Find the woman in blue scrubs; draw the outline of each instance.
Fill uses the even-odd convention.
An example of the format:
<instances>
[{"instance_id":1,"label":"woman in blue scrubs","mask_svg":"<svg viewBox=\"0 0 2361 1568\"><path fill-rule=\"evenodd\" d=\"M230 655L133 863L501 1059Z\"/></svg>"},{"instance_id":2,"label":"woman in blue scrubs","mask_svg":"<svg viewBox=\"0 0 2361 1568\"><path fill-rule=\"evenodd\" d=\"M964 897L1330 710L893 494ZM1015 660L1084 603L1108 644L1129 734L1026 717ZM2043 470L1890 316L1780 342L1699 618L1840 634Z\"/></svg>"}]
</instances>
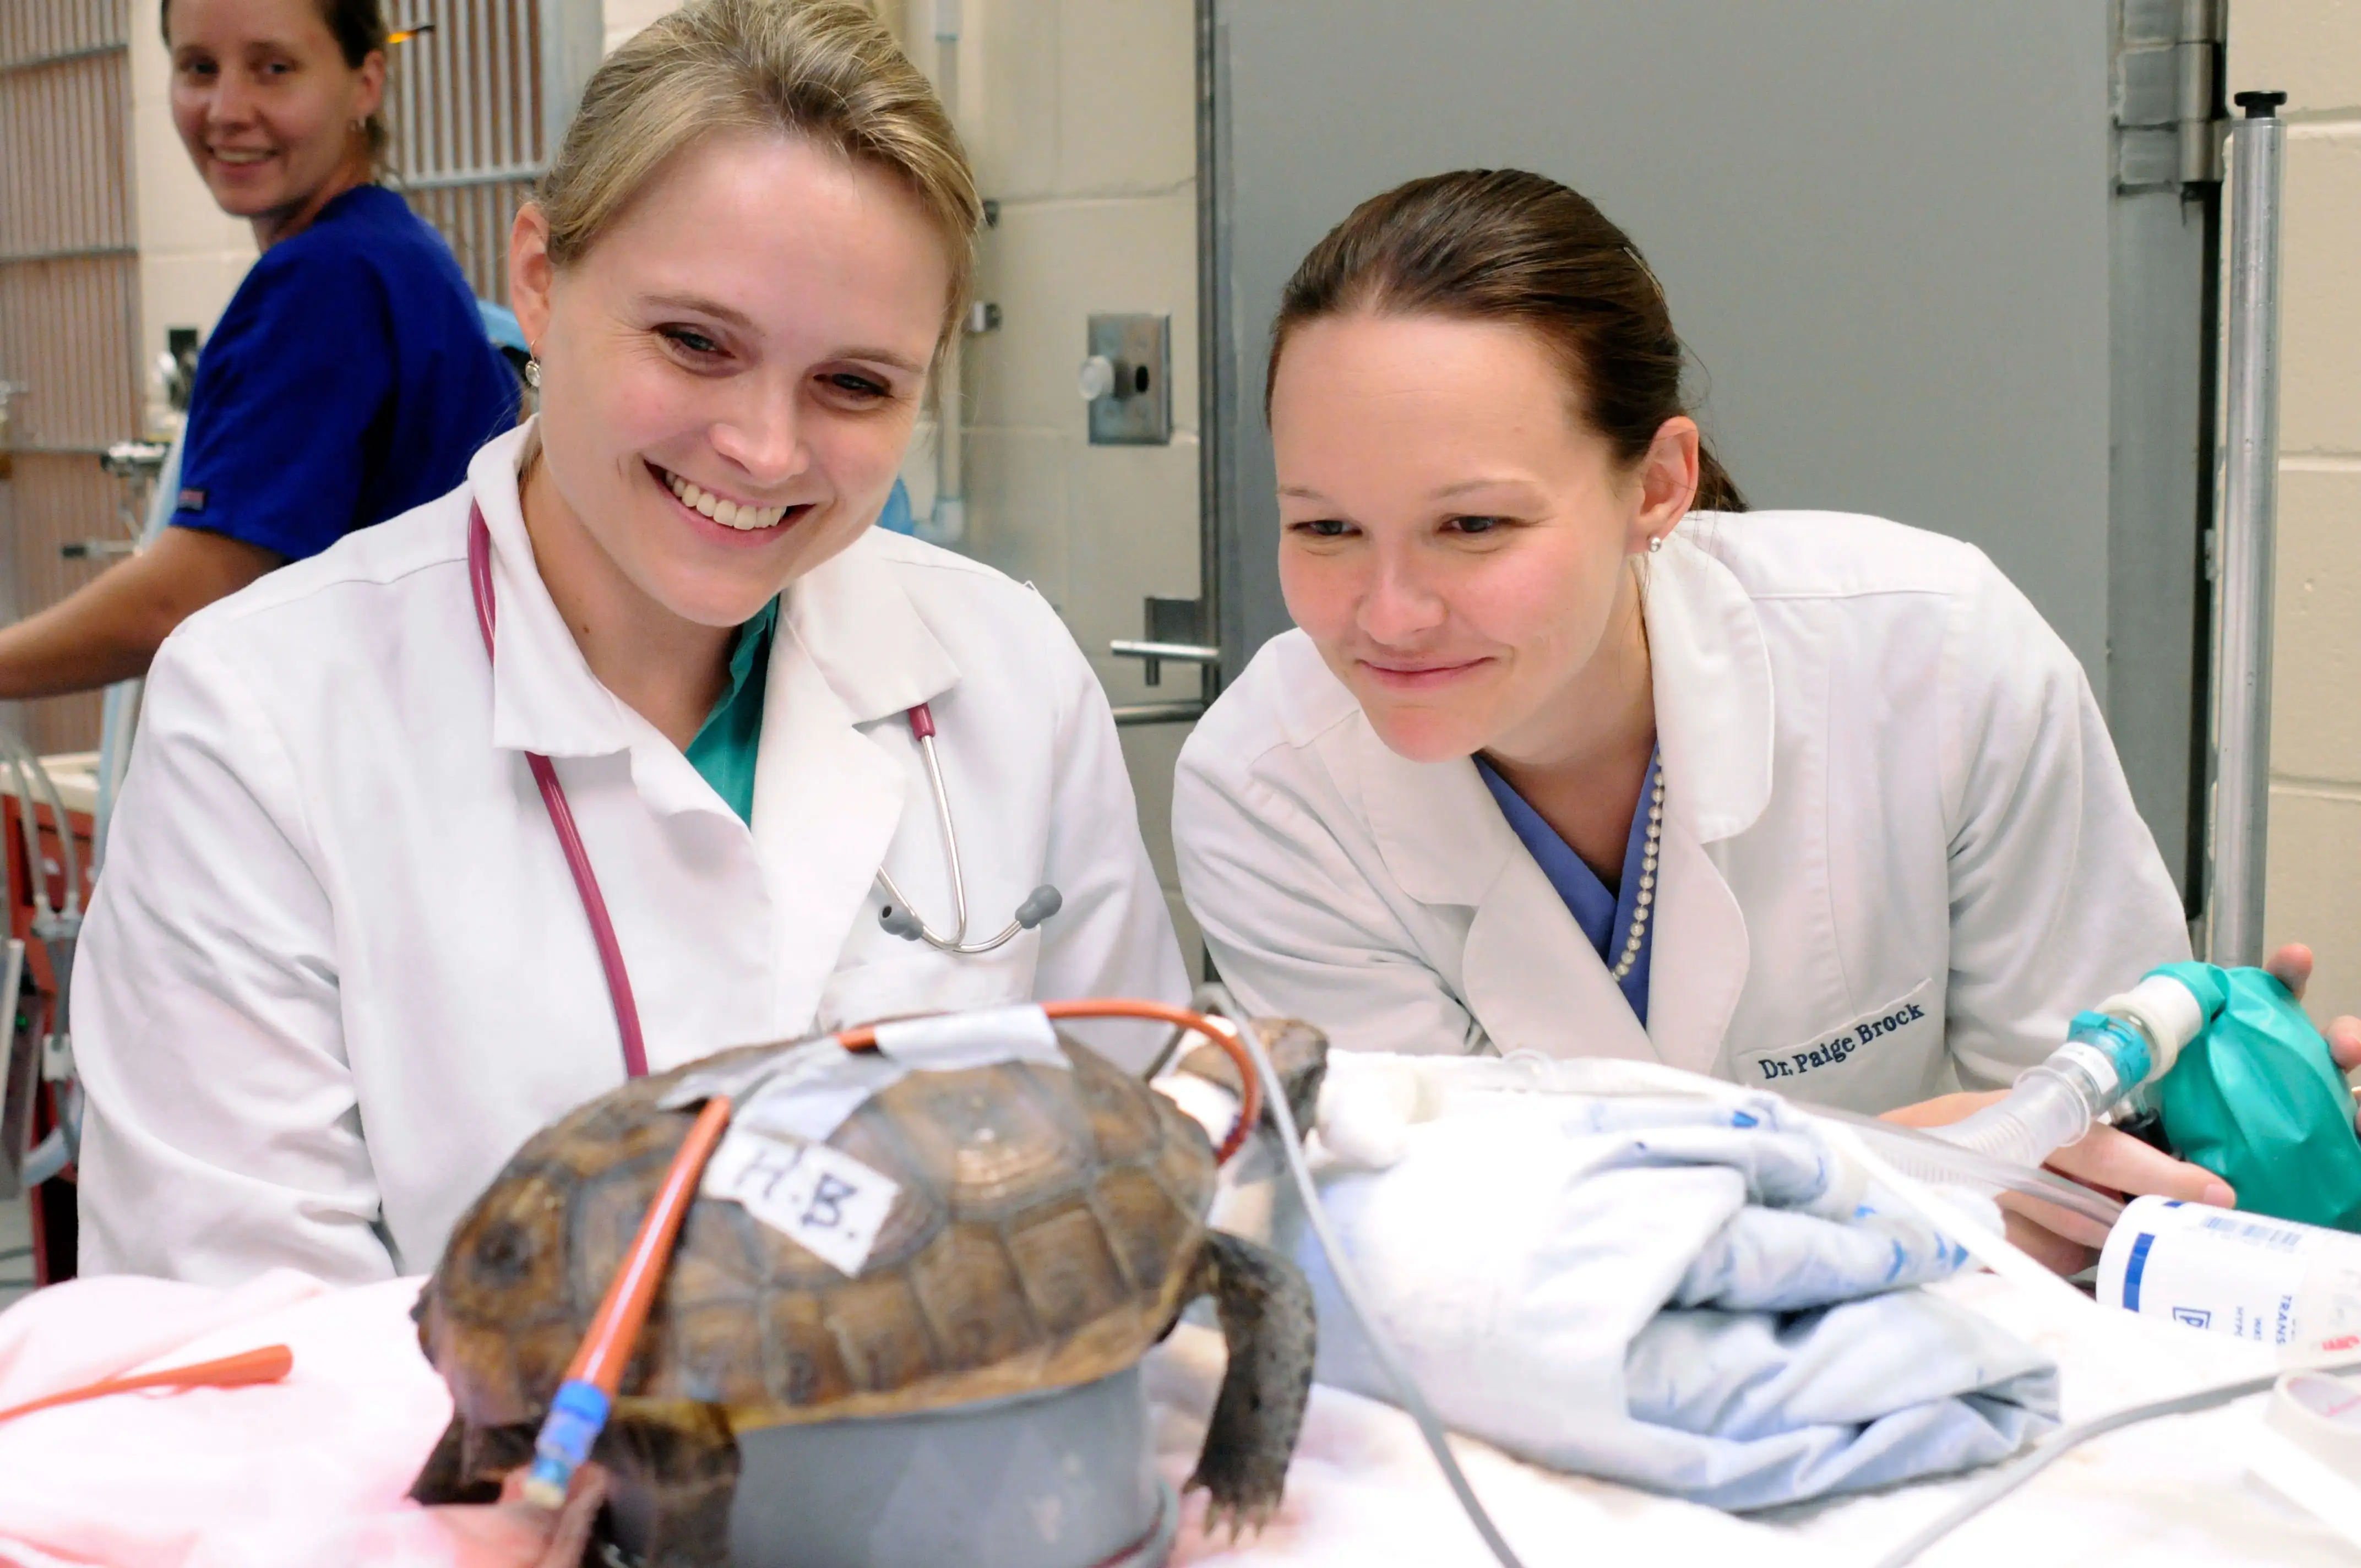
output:
<instances>
[{"instance_id":1,"label":"woman in blue scrubs","mask_svg":"<svg viewBox=\"0 0 2361 1568\"><path fill-rule=\"evenodd\" d=\"M444 241L376 178L383 170L386 27L379 0L164 0L159 19L171 60L172 117L192 159L221 209L249 221L260 253L204 347L192 392L174 523L150 548L106 572L62 602L0 632L0 700L89 689L143 674L160 642L187 616L287 562L318 554L349 531L388 519L454 488L477 447L516 420L516 382L488 341L471 293Z\"/></svg>"}]
</instances>

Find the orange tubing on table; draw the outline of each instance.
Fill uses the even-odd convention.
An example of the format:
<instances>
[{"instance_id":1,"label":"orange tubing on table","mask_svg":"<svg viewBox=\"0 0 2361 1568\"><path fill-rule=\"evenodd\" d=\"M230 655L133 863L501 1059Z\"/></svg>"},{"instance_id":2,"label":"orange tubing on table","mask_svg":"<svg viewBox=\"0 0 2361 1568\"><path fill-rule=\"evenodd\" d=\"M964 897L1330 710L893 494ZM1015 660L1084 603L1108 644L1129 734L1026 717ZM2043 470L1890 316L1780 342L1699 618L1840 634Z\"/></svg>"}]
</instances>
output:
<instances>
[{"instance_id":1,"label":"orange tubing on table","mask_svg":"<svg viewBox=\"0 0 2361 1568\"><path fill-rule=\"evenodd\" d=\"M277 1382L289 1375L294 1362L289 1346L273 1344L214 1360L139 1375L104 1378L0 1410L0 1422L44 1409L126 1392L154 1388L236 1387Z\"/></svg>"}]
</instances>

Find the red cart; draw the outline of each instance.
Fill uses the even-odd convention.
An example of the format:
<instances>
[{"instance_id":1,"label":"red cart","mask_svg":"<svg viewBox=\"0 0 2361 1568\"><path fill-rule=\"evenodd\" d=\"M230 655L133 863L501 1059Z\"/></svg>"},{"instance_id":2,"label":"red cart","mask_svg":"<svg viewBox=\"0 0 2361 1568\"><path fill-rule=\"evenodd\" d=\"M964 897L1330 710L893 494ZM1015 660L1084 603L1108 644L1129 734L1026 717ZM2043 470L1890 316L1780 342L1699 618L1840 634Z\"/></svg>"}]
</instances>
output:
<instances>
[{"instance_id":1,"label":"red cart","mask_svg":"<svg viewBox=\"0 0 2361 1568\"><path fill-rule=\"evenodd\" d=\"M76 1255L76 1192L71 1164L28 1187L23 1180L27 1156L58 1126L72 1069L69 1055L58 1048L57 1010L66 977L58 973L56 959L71 951L71 944L58 944L55 920L44 931L37 889L46 892L49 911L80 911L69 897L66 834L86 905L96 789L96 753L78 753L41 759L59 800L53 805L36 781L29 834L14 769L0 763L0 818L4 818L10 947L0 954L0 1003L5 1003L7 970L16 970L13 1009L0 1018L0 1038L5 1039L5 1102L0 1102L0 1190L28 1203L35 1282L40 1286L74 1277Z\"/></svg>"}]
</instances>

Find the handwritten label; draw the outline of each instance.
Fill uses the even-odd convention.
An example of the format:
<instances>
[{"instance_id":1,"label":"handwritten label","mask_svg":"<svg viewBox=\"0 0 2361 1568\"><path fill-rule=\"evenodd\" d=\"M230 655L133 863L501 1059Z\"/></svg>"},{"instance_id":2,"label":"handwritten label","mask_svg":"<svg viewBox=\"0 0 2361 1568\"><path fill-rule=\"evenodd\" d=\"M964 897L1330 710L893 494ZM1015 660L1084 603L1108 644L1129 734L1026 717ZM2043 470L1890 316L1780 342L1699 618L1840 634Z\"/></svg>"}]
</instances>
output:
<instances>
[{"instance_id":1,"label":"handwritten label","mask_svg":"<svg viewBox=\"0 0 2361 1568\"><path fill-rule=\"evenodd\" d=\"M777 1138L734 1125L709 1160L701 1187L705 1196L738 1202L759 1221L801 1245L850 1277L859 1276L899 1193L898 1183L850 1156L825 1144Z\"/></svg>"}]
</instances>

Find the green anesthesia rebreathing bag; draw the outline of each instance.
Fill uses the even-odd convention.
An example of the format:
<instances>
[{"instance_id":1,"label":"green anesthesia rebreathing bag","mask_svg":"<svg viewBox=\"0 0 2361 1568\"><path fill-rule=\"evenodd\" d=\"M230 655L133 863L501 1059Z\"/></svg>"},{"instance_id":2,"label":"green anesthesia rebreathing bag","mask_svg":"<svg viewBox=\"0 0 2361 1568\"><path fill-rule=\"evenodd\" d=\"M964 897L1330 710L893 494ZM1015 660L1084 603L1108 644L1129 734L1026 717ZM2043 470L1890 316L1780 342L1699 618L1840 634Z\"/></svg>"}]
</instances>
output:
<instances>
[{"instance_id":1,"label":"green anesthesia rebreathing bag","mask_svg":"<svg viewBox=\"0 0 2361 1568\"><path fill-rule=\"evenodd\" d=\"M2188 962L2157 970L2186 986L2204 1008L2209 1021L2150 1093L2160 1113L2165 1139L2175 1154L2222 1177L2235 1190L2241 1211L2352 1232L2361 1230L2361 1135L2356 1135L2355 1096L2331 1057L2330 1047L2284 984L2263 970Z\"/></svg>"}]
</instances>

